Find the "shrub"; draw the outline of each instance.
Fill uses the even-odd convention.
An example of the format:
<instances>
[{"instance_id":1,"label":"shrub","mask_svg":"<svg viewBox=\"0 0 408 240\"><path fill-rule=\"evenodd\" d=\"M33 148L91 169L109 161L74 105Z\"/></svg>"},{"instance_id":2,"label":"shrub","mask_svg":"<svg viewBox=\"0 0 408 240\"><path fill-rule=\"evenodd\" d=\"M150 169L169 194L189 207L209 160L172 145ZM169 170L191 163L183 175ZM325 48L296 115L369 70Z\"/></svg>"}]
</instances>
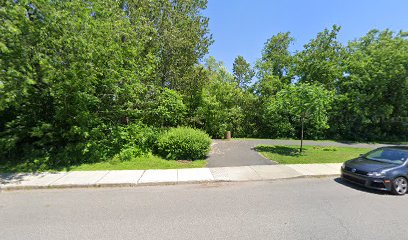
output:
<instances>
[{"instance_id":1,"label":"shrub","mask_svg":"<svg viewBox=\"0 0 408 240\"><path fill-rule=\"evenodd\" d=\"M112 161L117 161L121 162L133 160L131 159L142 156L145 152L144 152L139 148L135 146L136 147L130 147L122 149L121 151L112 158Z\"/></svg>"},{"instance_id":2,"label":"shrub","mask_svg":"<svg viewBox=\"0 0 408 240\"><path fill-rule=\"evenodd\" d=\"M135 146L141 150L146 153L152 151L152 148L159 137L160 129L153 128L142 124L132 124L128 126L127 127L127 128L123 130L121 134L121 138L123 142L121 146L123 148L124 144L131 147Z\"/></svg>"},{"instance_id":3,"label":"shrub","mask_svg":"<svg viewBox=\"0 0 408 240\"><path fill-rule=\"evenodd\" d=\"M157 140L159 133L159 129L154 129L139 123L134 123L136 124L131 124L125 127L118 128L114 133L113 143L113 148L117 153L113 156L112 161L120 161L118 162L129 161L133 159L152 152L152 148Z\"/></svg>"},{"instance_id":4,"label":"shrub","mask_svg":"<svg viewBox=\"0 0 408 240\"><path fill-rule=\"evenodd\" d=\"M127 159L131 156L136 157L152 151L152 147L156 141L158 136L156 130L140 123L136 122L128 125L114 126L102 124L94 128L87 133L86 143L79 142L71 146L65 147L62 152L69 150L67 155L63 157L61 155L59 159L64 159L70 160L68 156L77 156L79 151L81 154L77 157L78 161L75 163L87 163L105 161L110 159L115 156L121 159Z\"/></svg>"},{"instance_id":5,"label":"shrub","mask_svg":"<svg viewBox=\"0 0 408 240\"><path fill-rule=\"evenodd\" d=\"M183 102L182 97L177 91L166 88L157 88L151 87L145 96L143 104L143 112L141 113L143 122L147 125L160 128L163 127L172 127L176 126L182 122L184 118L186 111L186 107Z\"/></svg>"},{"instance_id":6,"label":"shrub","mask_svg":"<svg viewBox=\"0 0 408 240\"><path fill-rule=\"evenodd\" d=\"M160 136L157 142L156 147L157 153L161 156L167 159L174 160L191 160L202 159L206 157L210 150L211 140L208 134L200 130L195 129L191 128L181 127L179 128L173 128L168 131Z\"/></svg>"}]
</instances>

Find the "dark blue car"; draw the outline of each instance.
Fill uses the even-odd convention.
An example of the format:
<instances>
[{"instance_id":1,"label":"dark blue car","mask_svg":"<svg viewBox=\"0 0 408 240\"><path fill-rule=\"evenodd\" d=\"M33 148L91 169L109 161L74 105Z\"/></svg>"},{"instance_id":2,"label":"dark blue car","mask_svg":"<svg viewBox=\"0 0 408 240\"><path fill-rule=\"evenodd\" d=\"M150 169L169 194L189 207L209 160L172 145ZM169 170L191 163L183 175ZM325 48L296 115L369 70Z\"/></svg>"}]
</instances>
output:
<instances>
[{"instance_id":1,"label":"dark blue car","mask_svg":"<svg viewBox=\"0 0 408 240\"><path fill-rule=\"evenodd\" d=\"M374 189L390 191L394 194L399 195L404 195L408 189L408 146L393 146L391 147L385 147L379 148L362 155L360 157L345 162L341 168L342 178L348 181L370 188Z\"/></svg>"}]
</instances>

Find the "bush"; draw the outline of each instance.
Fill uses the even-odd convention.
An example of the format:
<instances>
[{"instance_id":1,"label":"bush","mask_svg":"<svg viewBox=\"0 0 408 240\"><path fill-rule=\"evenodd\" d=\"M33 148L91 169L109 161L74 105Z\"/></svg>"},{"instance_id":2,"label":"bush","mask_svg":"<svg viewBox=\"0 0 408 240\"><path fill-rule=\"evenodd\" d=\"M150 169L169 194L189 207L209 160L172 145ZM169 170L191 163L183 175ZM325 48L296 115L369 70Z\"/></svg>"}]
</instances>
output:
<instances>
[{"instance_id":1,"label":"bush","mask_svg":"<svg viewBox=\"0 0 408 240\"><path fill-rule=\"evenodd\" d=\"M161 128L162 127L172 127L177 126L183 121L186 111L186 107L183 102L182 97L177 91L164 88L157 88L151 87L146 95L145 94L143 105L142 119L144 123L150 126Z\"/></svg>"},{"instance_id":2,"label":"bush","mask_svg":"<svg viewBox=\"0 0 408 240\"><path fill-rule=\"evenodd\" d=\"M130 148L125 148L123 149L117 154L112 158L112 161L120 162L129 161L133 159L134 158L142 156L142 155L146 153L144 152L139 148L137 147L128 147Z\"/></svg>"},{"instance_id":3,"label":"bush","mask_svg":"<svg viewBox=\"0 0 408 240\"><path fill-rule=\"evenodd\" d=\"M178 128L173 128L168 131L160 136L157 142L156 146L158 154L164 158L171 160L191 160L202 159L206 157L210 150L211 140L208 134L200 130L195 129L191 128L182 127Z\"/></svg>"},{"instance_id":4,"label":"bush","mask_svg":"<svg viewBox=\"0 0 408 240\"><path fill-rule=\"evenodd\" d=\"M124 146L131 147L137 147L145 153L151 152L153 147L159 136L160 129L153 128L146 125L140 124L131 124L125 128L121 131L121 135L120 137L122 141L120 147L123 148Z\"/></svg>"}]
</instances>

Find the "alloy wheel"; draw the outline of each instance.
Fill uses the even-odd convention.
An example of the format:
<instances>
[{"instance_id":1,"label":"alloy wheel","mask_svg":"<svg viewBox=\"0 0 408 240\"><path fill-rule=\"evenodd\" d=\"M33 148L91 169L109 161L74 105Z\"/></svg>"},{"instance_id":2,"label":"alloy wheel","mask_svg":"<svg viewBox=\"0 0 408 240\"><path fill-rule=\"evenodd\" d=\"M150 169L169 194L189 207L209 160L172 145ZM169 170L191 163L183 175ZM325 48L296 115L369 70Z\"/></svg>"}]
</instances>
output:
<instances>
[{"instance_id":1,"label":"alloy wheel","mask_svg":"<svg viewBox=\"0 0 408 240\"><path fill-rule=\"evenodd\" d=\"M407 180L403 177L397 177L393 182L393 187L394 193L400 195L404 195L407 191L408 184Z\"/></svg>"}]
</instances>

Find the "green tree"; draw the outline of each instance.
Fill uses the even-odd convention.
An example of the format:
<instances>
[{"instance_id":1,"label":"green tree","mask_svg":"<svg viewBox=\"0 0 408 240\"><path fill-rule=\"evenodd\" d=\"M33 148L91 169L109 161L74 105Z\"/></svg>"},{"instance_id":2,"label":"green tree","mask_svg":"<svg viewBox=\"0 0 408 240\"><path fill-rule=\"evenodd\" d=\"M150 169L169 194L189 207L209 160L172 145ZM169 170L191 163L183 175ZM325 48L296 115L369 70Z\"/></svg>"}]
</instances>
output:
<instances>
[{"instance_id":1,"label":"green tree","mask_svg":"<svg viewBox=\"0 0 408 240\"><path fill-rule=\"evenodd\" d=\"M322 87L317 85L301 84L297 84L295 85L290 85L279 92L270 104L269 109L272 113L288 117L283 124L287 125L289 128L291 123L295 126L300 126L300 137L301 141L300 148L300 152L302 152L304 135L305 123L307 123L317 129L328 129L328 110L330 109L332 100L332 92L326 90Z\"/></svg>"},{"instance_id":2,"label":"green tree","mask_svg":"<svg viewBox=\"0 0 408 240\"><path fill-rule=\"evenodd\" d=\"M21 1L1 1L0 12L2 22L0 29L0 153L8 159L37 155L45 161L61 159L69 161L82 160L104 160L117 153L125 143L121 136L128 136L127 131L132 132L143 121L151 127L175 126L183 123L186 109L181 96L192 110L197 109L205 79L198 62L208 51L208 46L212 41L208 29L208 19L200 13L206 6L206 0L161 0L87 1L75 0L71 1L21 0Z\"/></svg>"},{"instance_id":3,"label":"green tree","mask_svg":"<svg viewBox=\"0 0 408 240\"><path fill-rule=\"evenodd\" d=\"M257 97L252 104L252 108L258 111L249 111L248 115L253 120L249 121L257 128L254 131L258 137L265 137L269 138L274 137L285 137L288 132L288 128L283 128L279 129L271 125L270 118L270 113L266 110L271 100L282 88L291 83L292 79L293 57L289 50L290 45L293 43L294 39L291 37L289 32L284 33L279 33L267 40L262 51L262 57L257 61L255 65L257 80L252 89L254 93ZM274 116L274 118L280 118L280 116Z\"/></svg>"},{"instance_id":4,"label":"green tree","mask_svg":"<svg viewBox=\"0 0 408 240\"><path fill-rule=\"evenodd\" d=\"M140 29L139 23L142 22L151 30L145 34L151 40L143 47L148 51L153 52L156 57L156 75L154 81L156 85L176 90L183 94L188 94L190 91L190 81L194 81L190 73L194 71L194 67L208 52L209 45L213 42L208 26L209 19L201 14L207 5L207 0L158 0L154 1L148 0L126 0L124 3L124 8L131 22L135 24L136 32Z\"/></svg>"},{"instance_id":5,"label":"green tree","mask_svg":"<svg viewBox=\"0 0 408 240\"><path fill-rule=\"evenodd\" d=\"M304 49L296 54L295 61L295 74L299 79L300 82L307 83L317 83L321 84L330 90L334 89L336 83L343 77L344 69L344 61L345 55L343 46L337 41L337 35L340 30L340 26L333 25L331 30L326 29L318 34L315 39L312 39L308 44L304 45Z\"/></svg>"},{"instance_id":6,"label":"green tree","mask_svg":"<svg viewBox=\"0 0 408 240\"><path fill-rule=\"evenodd\" d=\"M186 107L183 102L181 96L175 90L171 90L167 88L162 88L156 89L152 87L147 92L144 97L142 109L143 109L142 116L144 123L150 126L159 127L176 127L182 124L186 113Z\"/></svg>"},{"instance_id":7,"label":"green tree","mask_svg":"<svg viewBox=\"0 0 408 240\"><path fill-rule=\"evenodd\" d=\"M146 51L144 46L150 41L147 33L152 30L143 24L143 19L131 24L121 6L116 1L48 1L42 0L26 1L2 1L1 14L6 23L1 25L0 81L2 86L0 90L1 115L0 152L2 159L25 158L40 158L46 161L63 161L70 162L90 160L103 160L120 150L116 148L117 132L129 123L135 123L139 121L141 109L139 108L144 86L141 82L154 77L156 59L153 52ZM140 27L135 32L135 26Z\"/></svg>"},{"instance_id":8,"label":"green tree","mask_svg":"<svg viewBox=\"0 0 408 240\"><path fill-rule=\"evenodd\" d=\"M407 33L401 32L396 34L389 30L380 31L376 30L372 30L367 35L349 43L347 47L347 53L345 76L337 85L337 91L333 111L331 111L331 123L330 136L337 138L360 140L405 140L408 133L408 127L407 123L408 115L408 105L407 98L402 97L408 92L408 44Z\"/></svg>"},{"instance_id":9,"label":"green tree","mask_svg":"<svg viewBox=\"0 0 408 240\"><path fill-rule=\"evenodd\" d=\"M205 85L202 91L201 102L197 110L198 125L213 137L222 138L226 130L227 131L233 131L234 136L238 136L243 132L242 129L243 120L244 116L242 107L244 102L245 91L236 85L233 75L228 72L222 62L218 62L211 56L205 63L208 73L208 84Z\"/></svg>"},{"instance_id":10,"label":"green tree","mask_svg":"<svg viewBox=\"0 0 408 240\"><path fill-rule=\"evenodd\" d=\"M252 79L254 76L254 72L251 68L251 65L245 60L243 56L239 56L235 58L233 65L233 70L234 78L238 86L239 86L244 89L248 88L249 84L251 83Z\"/></svg>"},{"instance_id":11,"label":"green tree","mask_svg":"<svg viewBox=\"0 0 408 240\"><path fill-rule=\"evenodd\" d=\"M255 90L259 95L267 98L274 95L287 84L291 83L292 77L293 57L289 50L289 46L293 43L294 39L291 37L289 32L284 33L279 33L267 40L262 51L262 57L257 62L255 67L257 71L256 73L258 80L255 86Z\"/></svg>"},{"instance_id":12,"label":"green tree","mask_svg":"<svg viewBox=\"0 0 408 240\"><path fill-rule=\"evenodd\" d=\"M290 35L290 31L285 33L279 33L273 36L266 42L262 51L262 55L261 59L257 62L258 74L258 78L265 78L270 75L277 76L281 78L289 75L293 61L293 58L289 50L289 46L293 43L294 39Z\"/></svg>"}]
</instances>

